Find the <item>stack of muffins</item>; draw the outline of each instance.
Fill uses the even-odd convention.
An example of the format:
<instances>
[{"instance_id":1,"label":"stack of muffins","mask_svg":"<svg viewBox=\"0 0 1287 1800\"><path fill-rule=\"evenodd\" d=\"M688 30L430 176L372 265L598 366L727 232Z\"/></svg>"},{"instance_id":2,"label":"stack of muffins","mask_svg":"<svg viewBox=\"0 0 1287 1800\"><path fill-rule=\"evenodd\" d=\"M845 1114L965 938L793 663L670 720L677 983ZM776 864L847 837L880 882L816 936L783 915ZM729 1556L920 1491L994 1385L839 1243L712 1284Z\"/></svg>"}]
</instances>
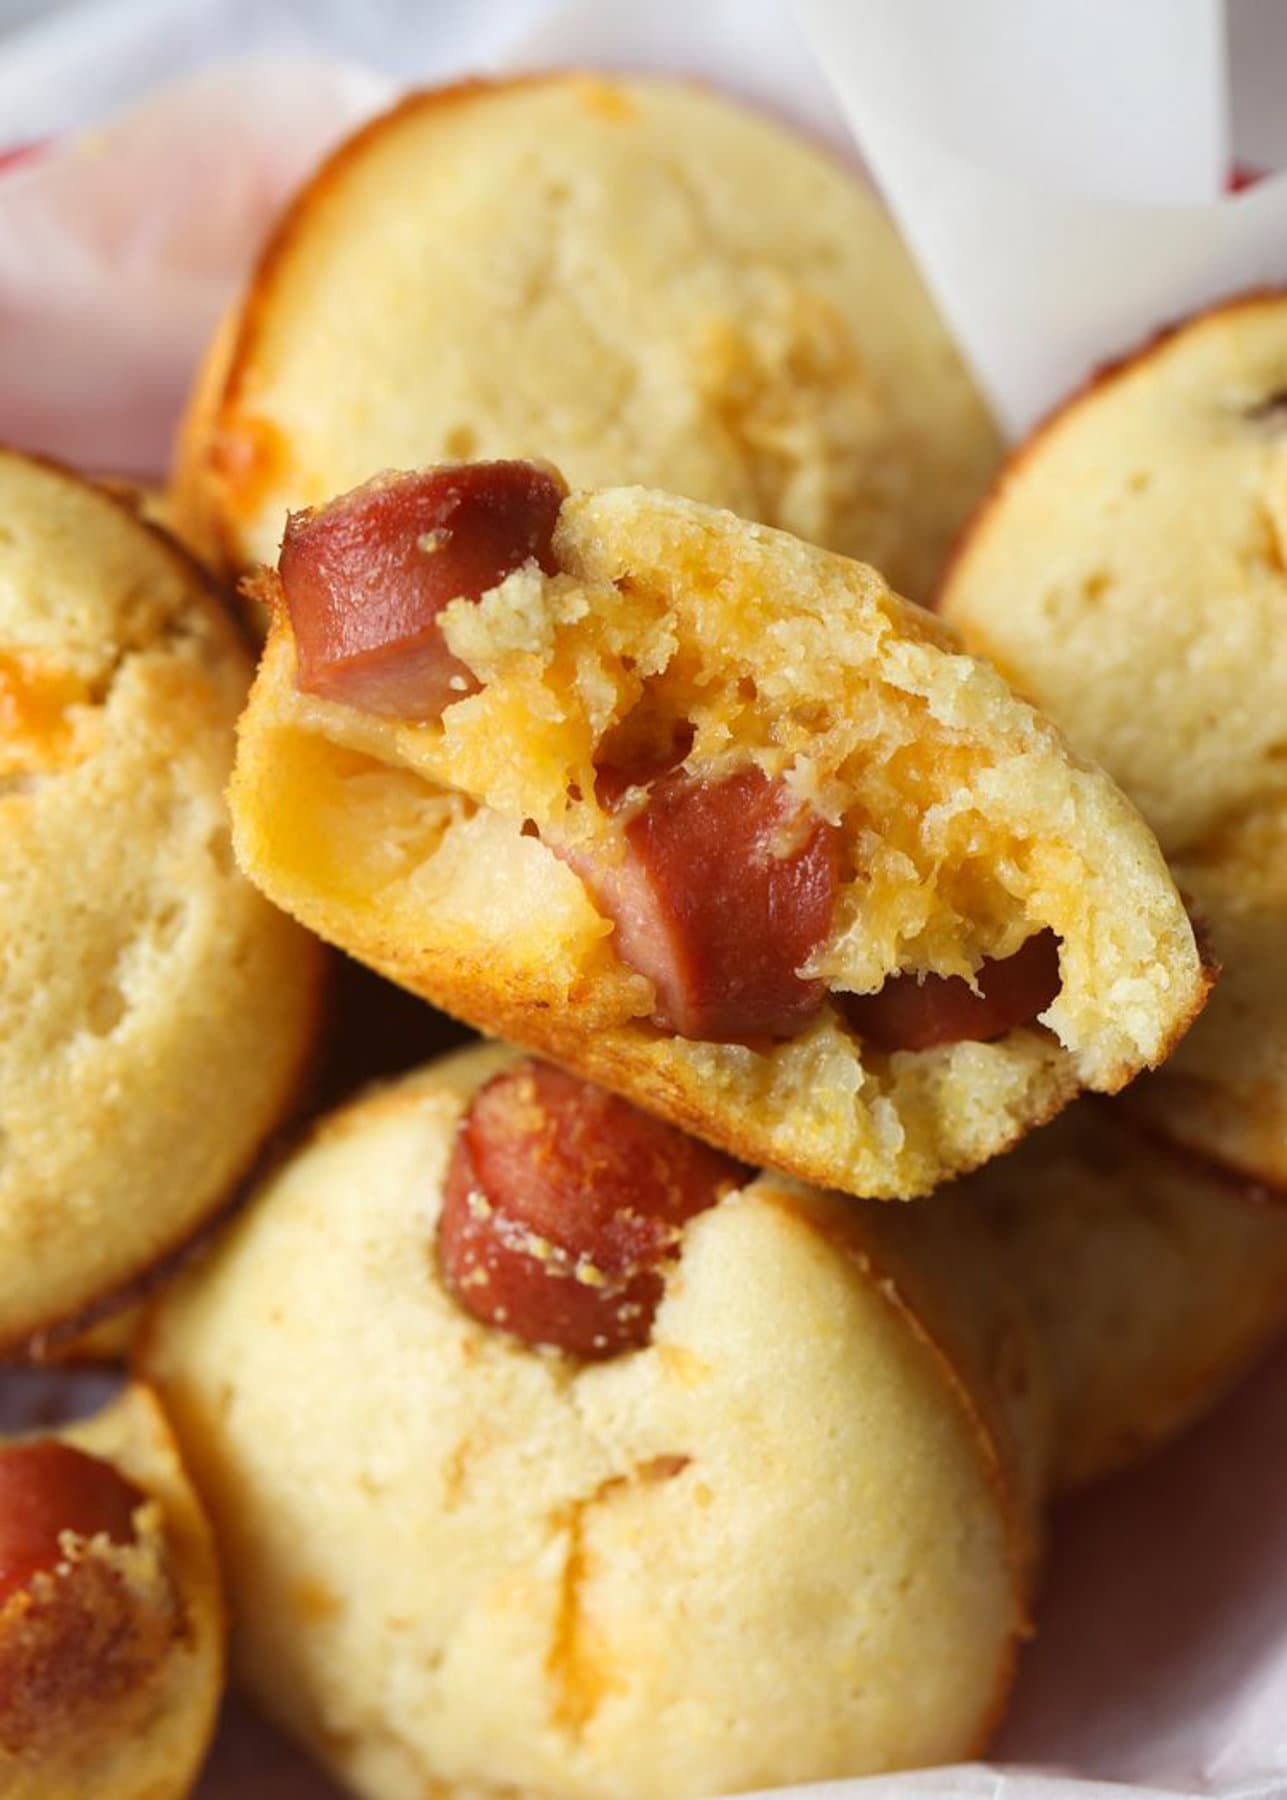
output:
<instances>
[{"instance_id":1,"label":"stack of muffins","mask_svg":"<svg viewBox=\"0 0 1287 1800\"><path fill-rule=\"evenodd\" d=\"M1047 1499L1133 1461L1201 1413L1287 1321L1287 1055L1276 1039L1286 664L1272 624L1287 592L1287 302L1265 297L1199 320L1096 383L1001 470L998 437L885 215L847 168L773 123L681 84L558 75L414 96L342 147L292 204L208 354L181 434L165 532L66 471L0 456L0 810L11 912L0 1092L0 1343L46 1353L152 1288L132 1341L133 1383L100 1420L0 1448L0 1793L180 1796L201 1763L221 1682L224 1588L235 1674L257 1703L358 1795L675 1800L971 1757L988 1744L1033 1616ZM434 1007L503 1042L466 1044L296 1129L330 1095L454 1034ZM345 977L324 1009L324 941L419 998ZM242 586L236 623L213 585Z\"/></svg>"}]
</instances>

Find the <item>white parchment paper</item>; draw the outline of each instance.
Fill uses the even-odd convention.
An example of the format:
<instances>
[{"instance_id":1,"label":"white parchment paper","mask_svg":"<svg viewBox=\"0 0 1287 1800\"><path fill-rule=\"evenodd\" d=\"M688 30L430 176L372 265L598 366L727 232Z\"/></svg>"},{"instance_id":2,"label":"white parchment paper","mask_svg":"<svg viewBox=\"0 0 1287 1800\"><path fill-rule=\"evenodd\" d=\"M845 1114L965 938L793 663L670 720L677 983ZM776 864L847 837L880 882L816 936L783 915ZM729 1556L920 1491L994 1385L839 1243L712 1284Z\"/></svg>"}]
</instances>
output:
<instances>
[{"instance_id":1,"label":"white parchment paper","mask_svg":"<svg viewBox=\"0 0 1287 1800\"><path fill-rule=\"evenodd\" d=\"M797 9L874 172L1001 419L1019 435L1094 367L1176 318L1235 289L1287 280L1287 174L1231 196L1223 191L1236 153L1271 168L1287 145L1287 7L1206 0L846 0L799 0Z\"/></svg>"},{"instance_id":2,"label":"white parchment paper","mask_svg":"<svg viewBox=\"0 0 1287 1800\"><path fill-rule=\"evenodd\" d=\"M1287 200L1277 182L1231 201L1215 199L1230 155L1271 158L1286 129L1259 30L1282 34L1283 9L1243 0L1240 32L1225 33L1207 0L951 0L804 0L794 13L776 0L658 0L648 8L494 0L454 8L375 4L360 10L265 0L177 0L166 7L115 0L20 40L0 62L0 149L55 130L57 138L0 175L0 436L98 468L159 473L193 362L280 202L320 153L406 80L499 66L567 62L700 73L841 142L847 115L1011 424L1022 424L1092 363L1200 296L1287 271ZM831 1800L1095 1800L1131 1794L1287 1797L1287 1353L1188 1439L1145 1469L1060 1510L1037 1639L1027 1650L996 1765L848 1783L809 1790ZM200 1790L203 1800L321 1800L335 1791L235 1702ZM0 1418L10 1425L47 1419L87 1394L63 1377L0 1375ZM1148 70L1148 130L1130 104L1146 31L1166 30L1166 65ZM1222 82L1236 63L1258 70L1259 111L1241 124ZM1018 94L1012 50L1062 93L1048 110L1034 90ZM194 66L250 47L273 51L270 60L193 72ZM1088 116L1110 141L1079 158L1076 139ZM128 101L120 117L85 132L85 121ZM318 53L361 48L363 66ZM179 81L140 101L140 90L174 76ZM977 119L980 83L993 117Z\"/></svg>"}]
</instances>

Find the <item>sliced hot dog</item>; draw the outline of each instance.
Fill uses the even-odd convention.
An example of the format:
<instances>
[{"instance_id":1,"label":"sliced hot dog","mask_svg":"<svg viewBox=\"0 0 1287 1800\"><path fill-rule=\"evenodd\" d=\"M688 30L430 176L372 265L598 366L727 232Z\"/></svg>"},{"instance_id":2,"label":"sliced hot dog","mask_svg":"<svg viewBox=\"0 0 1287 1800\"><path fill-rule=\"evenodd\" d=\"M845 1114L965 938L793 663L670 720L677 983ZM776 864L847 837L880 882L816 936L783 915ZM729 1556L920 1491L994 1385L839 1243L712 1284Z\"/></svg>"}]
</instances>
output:
<instances>
[{"instance_id":1,"label":"sliced hot dog","mask_svg":"<svg viewBox=\"0 0 1287 1800\"><path fill-rule=\"evenodd\" d=\"M61 1534L68 1531L86 1539L102 1533L117 1544L135 1541L134 1512L143 1503L144 1495L107 1462L52 1438L13 1444L0 1449L0 1605L41 1571L52 1571L62 1559Z\"/></svg>"},{"instance_id":2,"label":"sliced hot dog","mask_svg":"<svg viewBox=\"0 0 1287 1800\"><path fill-rule=\"evenodd\" d=\"M438 1237L439 1267L448 1289L470 1315L535 1345L548 1345L589 1360L605 1358L646 1345L662 1290L664 1267L676 1258L683 1224L747 1178L738 1163L605 1091L543 1063L528 1060L480 1088L461 1123L446 1181Z\"/></svg>"},{"instance_id":3,"label":"sliced hot dog","mask_svg":"<svg viewBox=\"0 0 1287 1800\"><path fill-rule=\"evenodd\" d=\"M566 490L553 470L519 460L443 466L411 474L381 477L316 511L290 515L279 560L279 574L297 648L297 684L303 690L375 713L418 721L431 720L477 685L463 664L449 652L436 622L440 611L455 598L476 599L530 559L552 574L551 539Z\"/></svg>"},{"instance_id":4,"label":"sliced hot dog","mask_svg":"<svg viewBox=\"0 0 1287 1800\"><path fill-rule=\"evenodd\" d=\"M624 858L617 864L569 858L615 927L614 948L624 962L654 982L654 1025L687 1038L727 1042L791 1036L802 1028L823 1004L825 984L797 973L829 933L838 880L838 832L793 795L785 784L749 767L714 783L677 771L653 782L641 807L623 818Z\"/></svg>"},{"instance_id":5,"label":"sliced hot dog","mask_svg":"<svg viewBox=\"0 0 1287 1800\"><path fill-rule=\"evenodd\" d=\"M905 974L893 977L872 995L836 995L847 1020L860 1035L885 1051L915 1051L963 1041L990 1041L1019 1026L1030 1023L1053 1002L1060 988L1058 939L1046 929L1029 938L1016 954L1001 960L985 959L977 974L978 994L962 978Z\"/></svg>"}]
</instances>

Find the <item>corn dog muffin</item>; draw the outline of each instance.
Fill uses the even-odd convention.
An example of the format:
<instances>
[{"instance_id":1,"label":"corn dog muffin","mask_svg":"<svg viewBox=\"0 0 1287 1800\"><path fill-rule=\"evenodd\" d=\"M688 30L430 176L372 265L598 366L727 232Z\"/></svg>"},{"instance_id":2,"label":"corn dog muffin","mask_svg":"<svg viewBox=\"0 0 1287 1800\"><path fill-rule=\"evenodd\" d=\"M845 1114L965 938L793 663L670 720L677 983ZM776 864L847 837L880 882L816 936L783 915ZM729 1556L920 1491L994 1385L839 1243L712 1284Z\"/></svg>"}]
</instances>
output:
<instances>
[{"instance_id":1,"label":"corn dog muffin","mask_svg":"<svg viewBox=\"0 0 1287 1800\"><path fill-rule=\"evenodd\" d=\"M171 1434L151 1392L135 1385L100 1415L51 1435L0 1442L0 1790L8 1800L177 1800L189 1792L213 1730L223 1677L224 1623L220 1584L209 1527L181 1466Z\"/></svg>"},{"instance_id":2,"label":"corn dog muffin","mask_svg":"<svg viewBox=\"0 0 1287 1800\"><path fill-rule=\"evenodd\" d=\"M229 569L273 557L288 509L321 503L382 467L470 457L553 456L577 485L648 483L717 504L878 565L898 589L923 600L951 540L1000 457L1000 438L887 214L855 170L777 123L693 85L555 74L528 80L473 84L414 95L342 146L295 201L208 356L180 443L175 480L178 527Z\"/></svg>"},{"instance_id":3,"label":"corn dog muffin","mask_svg":"<svg viewBox=\"0 0 1287 1800\"><path fill-rule=\"evenodd\" d=\"M1051 1361L1056 1408L1051 1480L1055 1491L1084 1484L1140 1459L1200 1418L1287 1326L1287 1207L1264 1192L1232 1183L1182 1154L1149 1142L1119 1105L1085 1100L934 1204L963 1205L977 1215L1029 1305Z\"/></svg>"},{"instance_id":4,"label":"corn dog muffin","mask_svg":"<svg viewBox=\"0 0 1287 1800\"><path fill-rule=\"evenodd\" d=\"M322 950L273 908L235 870L223 793L233 756L233 725L250 679L249 658L229 620L186 555L117 502L65 471L0 450L0 910L6 947L0 989L0 1346L12 1346L127 1288L225 1201L292 1096L315 1033Z\"/></svg>"},{"instance_id":5,"label":"corn dog muffin","mask_svg":"<svg viewBox=\"0 0 1287 1800\"><path fill-rule=\"evenodd\" d=\"M1157 834L1182 889L1208 923L1224 977L1211 1010L1165 1071L1132 1089L1129 1102L1156 1130L1250 1178L1287 1185L1287 642L1281 628L1287 601L1287 296L1264 293L1230 302L1159 338L1090 385L1017 452L973 524L942 586L940 609L965 638L1063 726L1077 748L1101 762L1139 806Z\"/></svg>"},{"instance_id":6,"label":"corn dog muffin","mask_svg":"<svg viewBox=\"0 0 1287 1800\"><path fill-rule=\"evenodd\" d=\"M144 1347L214 1517L231 1584L236 1665L253 1698L347 1785L370 1800L511 1793L574 1800L672 1800L967 1756L982 1747L1002 1705L1027 1604L1047 1431L1046 1396L1024 1320L962 1212L863 1206L753 1172L556 1067L477 1047L457 1054L335 1114L158 1305Z\"/></svg>"},{"instance_id":7,"label":"corn dog muffin","mask_svg":"<svg viewBox=\"0 0 1287 1800\"><path fill-rule=\"evenodd\" d=\"M361 960L482 1028L543 1052L744 1158L861 1195L910 1196L996 1153L1086 1085L1110 1091L1162 1056L1202 1002L1207 980L1187 917L1151 835L1105 776L1072 760L1056 733L928 615L894 597L873 571L693 502L633 488L570 496L545 465L493 462L379 479L318 513L293 517L276 575L258 585L278 615L241 731L231 795L242 867L277 903Z\"/></svg>"}]
</instances>

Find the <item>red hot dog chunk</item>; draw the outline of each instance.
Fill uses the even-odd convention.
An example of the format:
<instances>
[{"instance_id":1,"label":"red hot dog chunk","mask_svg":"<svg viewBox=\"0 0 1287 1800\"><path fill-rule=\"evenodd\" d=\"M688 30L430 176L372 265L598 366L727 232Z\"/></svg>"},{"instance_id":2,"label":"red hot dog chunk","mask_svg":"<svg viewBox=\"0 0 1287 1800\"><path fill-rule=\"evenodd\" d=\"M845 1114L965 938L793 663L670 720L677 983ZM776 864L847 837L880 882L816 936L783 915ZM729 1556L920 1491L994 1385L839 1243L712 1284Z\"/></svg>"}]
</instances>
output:
<instances>
[{"instance_id":1,"label":"red hot dog chunk","mask_svg":"<svg viewBox=\"0 0 1287 1800\"><path fill-rule=\"evenodd\" d=\"M974 993L962 977L897 975L874 994L836 996L849 1022L860 1035L885 1051L916 1051L963 1041L987 1042L1033 1020L1052 1003L1060 988L1058 939L1046 929L1029 938L1015 954L1002 960L985 959L977 974L979 993Z\"/></svg>"},{"instance_id":2,"label":"red hot dog chunk","mask_svg":"<svg viewBox=\"0 0 1287 1800\"><path fill-rule=\"evenodd\" d=\"M838 833L791 794L787 786L750 767L715 783L677 772L655 781L643 806L624 822L625 859L618 865L574 863L603 912L614 921L616 954L654 983L656 995L653 1023L682 1037L712 1041L741 1041L794 1035L819 1010L826 986L796 973L829 931L838 881Z\"/></svg>"},{"instance_id":3,"label":"red hot dog chunk","mask_svg":"<svg viewBox=\"0 0 1287 1800\"><path fill-rule=\"evenodd\" d=\"M682 1226L747 1177L738 1163L605 1091L543 1063L525 1061L491 1080L476 1095L460 1126L447 1176L438 1234L439 1267L447 1289L471 1316L536 1345L550 1345L583 1359L603 1359L646 1345L663 1286L663 1268L677 1256Z\"/></svg>"},{"instance_id":4,"label":"red hot dog chunk","mask_svg":"<svg viewBox=\"0 0 1287 1800\"><path fill-rule=\"evenodd\" d=\"M315 512L290 515L278 563L281 584L296 643L299 688L379 714L417 721L434 720L450 704L478 686L466 668L447 648L437 624L438 613L455 598L476 599L530 559L553 574L551 539L566 490L556 473L525 461L500 461L446 466L375 480Z\"/></svg>"},{"instance_id":5,"label":"red hot dog chunk","mask_svg":"<svg viewBox=\"0 0 1287 1800\"><path fill-rule=\"evenodd\" d=\"M41 1571L52 1571L61 1559L60 1534L69 1531L85 1539L104 1532L114 1543L125 1544L135 1541L133 1514L145 1496L107 1462L54 1439L13 1444L0 1450L0 1606Z\"/></svg>"}]
</instances>

